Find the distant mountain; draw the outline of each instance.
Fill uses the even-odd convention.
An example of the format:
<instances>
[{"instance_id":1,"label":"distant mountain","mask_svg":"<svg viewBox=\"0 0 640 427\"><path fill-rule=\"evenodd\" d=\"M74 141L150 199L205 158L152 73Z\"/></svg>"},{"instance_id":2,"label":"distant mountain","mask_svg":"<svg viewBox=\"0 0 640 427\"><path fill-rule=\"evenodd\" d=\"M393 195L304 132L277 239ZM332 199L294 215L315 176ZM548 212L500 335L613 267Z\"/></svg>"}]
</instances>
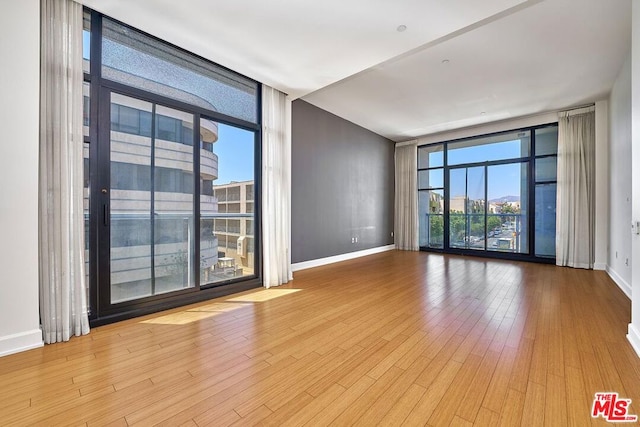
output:
<instances>
[{"instance_id":1,"label":"distant mountain","mask_svg":"<svg viewBox=\"0 0 640 427\"><path fill-rule=\"evenodd\" d=\"M521 201L519 196L504 196L496 199L489 200L490 203L510 203L517 202Z\"/></svg>"}]
</instances>

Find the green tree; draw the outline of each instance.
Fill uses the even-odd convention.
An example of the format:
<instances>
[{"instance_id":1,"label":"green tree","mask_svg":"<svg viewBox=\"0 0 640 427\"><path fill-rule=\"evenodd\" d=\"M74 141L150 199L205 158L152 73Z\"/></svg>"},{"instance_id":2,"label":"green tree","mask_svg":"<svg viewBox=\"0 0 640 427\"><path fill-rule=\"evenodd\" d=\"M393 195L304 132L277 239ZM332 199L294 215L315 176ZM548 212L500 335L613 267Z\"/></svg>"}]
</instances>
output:
<instances>
[{"instance_id":1,"label":"green tree","mask_svg":"<svg viewBox=\"0 0 640 427\"><path fill-rule=\"evenodd\" d=\"M503 214L520 214L520 208L506 203L502 206L502 210L501 210ZM507 216L503 217L504 220L510 222L514 222L516 221L516 217L515 215L513 216Z\"/></svg>"},{"instance_id":2,"label":"green tree","mask_svg":"<svg viewBox=\"0 0 640 427\"><path fill-rule=\"evenodd\" d=\"M497 227L500 227L502 222L501 223L501 218L498 216L488 216L487 219L487 229L489 230L493 230Z\"/></svg>"},{"instance_id":3,"label":"green tree","mask_svg":"<svg viewBox=\"0 0 640 427\"><path fill-rule=\"evenodd\" d=\"M464 240L465 232L465 216L463 212L457 211L451 211L449 218L450 234L453 241L460 241Z\"/></svg>"},{"instance_id":4,"label":"green tree","mask_svg":"<svg viewBox=\"0 0 640 427\"><path fill-rule=\"evenodd\" d=\"M470 235L475 236L483 236L484 234L484 216L482 215L474 215L470 217Z\"/></svg>"},{"instance_id":5,"label":"green tree","mask_svg":"<svg viewBox=\"0 0 640 427\"><path fill-rule=\"evenodd\" d=\"M444 231L444 223L442 215L433 215L433 214L429 216L429 224L430 230L429 245L442 245L443 241Z\"/></svg>"},{"instance_id":6,"label":"green tree","mask_svg":"<svg viewBox=\"0 0 640 427\"><path fill-rule=\"evenodd\" d=\"M510 204L505 203L502 206L501 212L506 214L507 213L518 214L520 213L520 209Z\"/></svg>"}]
</instances>

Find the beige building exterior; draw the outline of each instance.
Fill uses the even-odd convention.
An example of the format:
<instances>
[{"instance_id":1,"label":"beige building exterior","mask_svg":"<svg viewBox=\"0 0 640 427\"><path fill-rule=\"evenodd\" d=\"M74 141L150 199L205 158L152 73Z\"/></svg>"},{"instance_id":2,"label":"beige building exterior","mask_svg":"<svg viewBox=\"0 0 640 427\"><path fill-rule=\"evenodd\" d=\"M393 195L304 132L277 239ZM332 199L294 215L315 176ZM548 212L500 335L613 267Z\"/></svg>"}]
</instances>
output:
<instances>
[{"instance_id":1,"label":"beige building exterior","mask_svg":"<svg viewBox=\"0 0 640 427\"><path fill-rule=\"evenodd\" d=\"M254 219L254 180L249 181L233 182L226 184L213 186L214 195L218 203L218 214L214 222L214 234L217 239L218 247L218 264L224 264L229 269L231 262L236 271L234 275L243 275L254 274L254 257L255 249L254 232L255 228Z\"/></svg>"}]
</instances>

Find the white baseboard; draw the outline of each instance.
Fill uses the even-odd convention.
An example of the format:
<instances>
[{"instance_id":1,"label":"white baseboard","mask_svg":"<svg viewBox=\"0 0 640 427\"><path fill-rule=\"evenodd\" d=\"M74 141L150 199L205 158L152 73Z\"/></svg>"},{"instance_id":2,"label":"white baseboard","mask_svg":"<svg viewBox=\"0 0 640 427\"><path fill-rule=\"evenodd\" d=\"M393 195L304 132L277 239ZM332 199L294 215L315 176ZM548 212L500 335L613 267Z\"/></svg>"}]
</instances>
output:
<instances>
[{"instance_id":1,"label":"white baseboard","mask_svg":"<svg viewBox=\"0 0 640 427\"><path fill-rule=\"evenodd\" d=\"M632 289L630 285L623 279L612 269L607 265L606 271L612 279L629 299L633 298L632 297Z\"/></svg>"},{"instance_id":2,"label":"white baseboard","mask_svg":"<svg viewBox=\"0 0 640 427\"><path fill-rule=\"evenodd\" d=\"M640 357L640 331L633 325L635 324L629 324L628 332L627 337L628 340L639 357Z\"/></svg>"},{"instance_id":3,"label":"white baseboard","mask_svg":"<svg viewBox=\"0 0 640 427\"><path fill-rule=\"evenodd\" d=\"M39 328L34 330L28 331L3 337L0 337L0 357L36 348L42 347L43 345L42 331Z\"/></svg>"},{"instance_id":4,"label":"white baseboard","mask_svg":"<svg viewBox=\"0 0 640 427\"><path fill-rule=\"evenodd\" d=\"M395 250L395 245L388 245L354 252L328 257L291 264L291 268L293 272L338 262L352 259L374 254L392 250Z\"/></svg>"},{"instance_id":5,"label":"white baseboard","mask_svg":"<svg viewBox=\"0 0 640 427\"><path fill-rule=\"evenodd\" d=\"M605 271L607 270L607 266L606 263L595 263L593 268L595 269L593 270L600 270Z\"/></svg>"}]
</instances>

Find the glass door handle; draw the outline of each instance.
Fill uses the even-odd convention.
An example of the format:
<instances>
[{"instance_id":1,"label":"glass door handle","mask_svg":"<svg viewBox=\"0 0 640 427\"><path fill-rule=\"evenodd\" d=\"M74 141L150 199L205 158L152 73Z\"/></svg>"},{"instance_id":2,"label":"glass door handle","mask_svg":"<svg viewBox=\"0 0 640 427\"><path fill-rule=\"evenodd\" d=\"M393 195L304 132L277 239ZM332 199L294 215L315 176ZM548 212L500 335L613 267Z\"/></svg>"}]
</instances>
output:
<instances>
[{"instance_id":1,"label":"glass door handle","mask_svg":"<svg viewBox=\"0 0 640 427\"><path fill-rule=\"evenodd\" d=\"M107 203L103 204L103 220L104 226L109 226L109 218L110 214L109 209L109 205L110 204Z\"/></svg>"}]
</instances>

